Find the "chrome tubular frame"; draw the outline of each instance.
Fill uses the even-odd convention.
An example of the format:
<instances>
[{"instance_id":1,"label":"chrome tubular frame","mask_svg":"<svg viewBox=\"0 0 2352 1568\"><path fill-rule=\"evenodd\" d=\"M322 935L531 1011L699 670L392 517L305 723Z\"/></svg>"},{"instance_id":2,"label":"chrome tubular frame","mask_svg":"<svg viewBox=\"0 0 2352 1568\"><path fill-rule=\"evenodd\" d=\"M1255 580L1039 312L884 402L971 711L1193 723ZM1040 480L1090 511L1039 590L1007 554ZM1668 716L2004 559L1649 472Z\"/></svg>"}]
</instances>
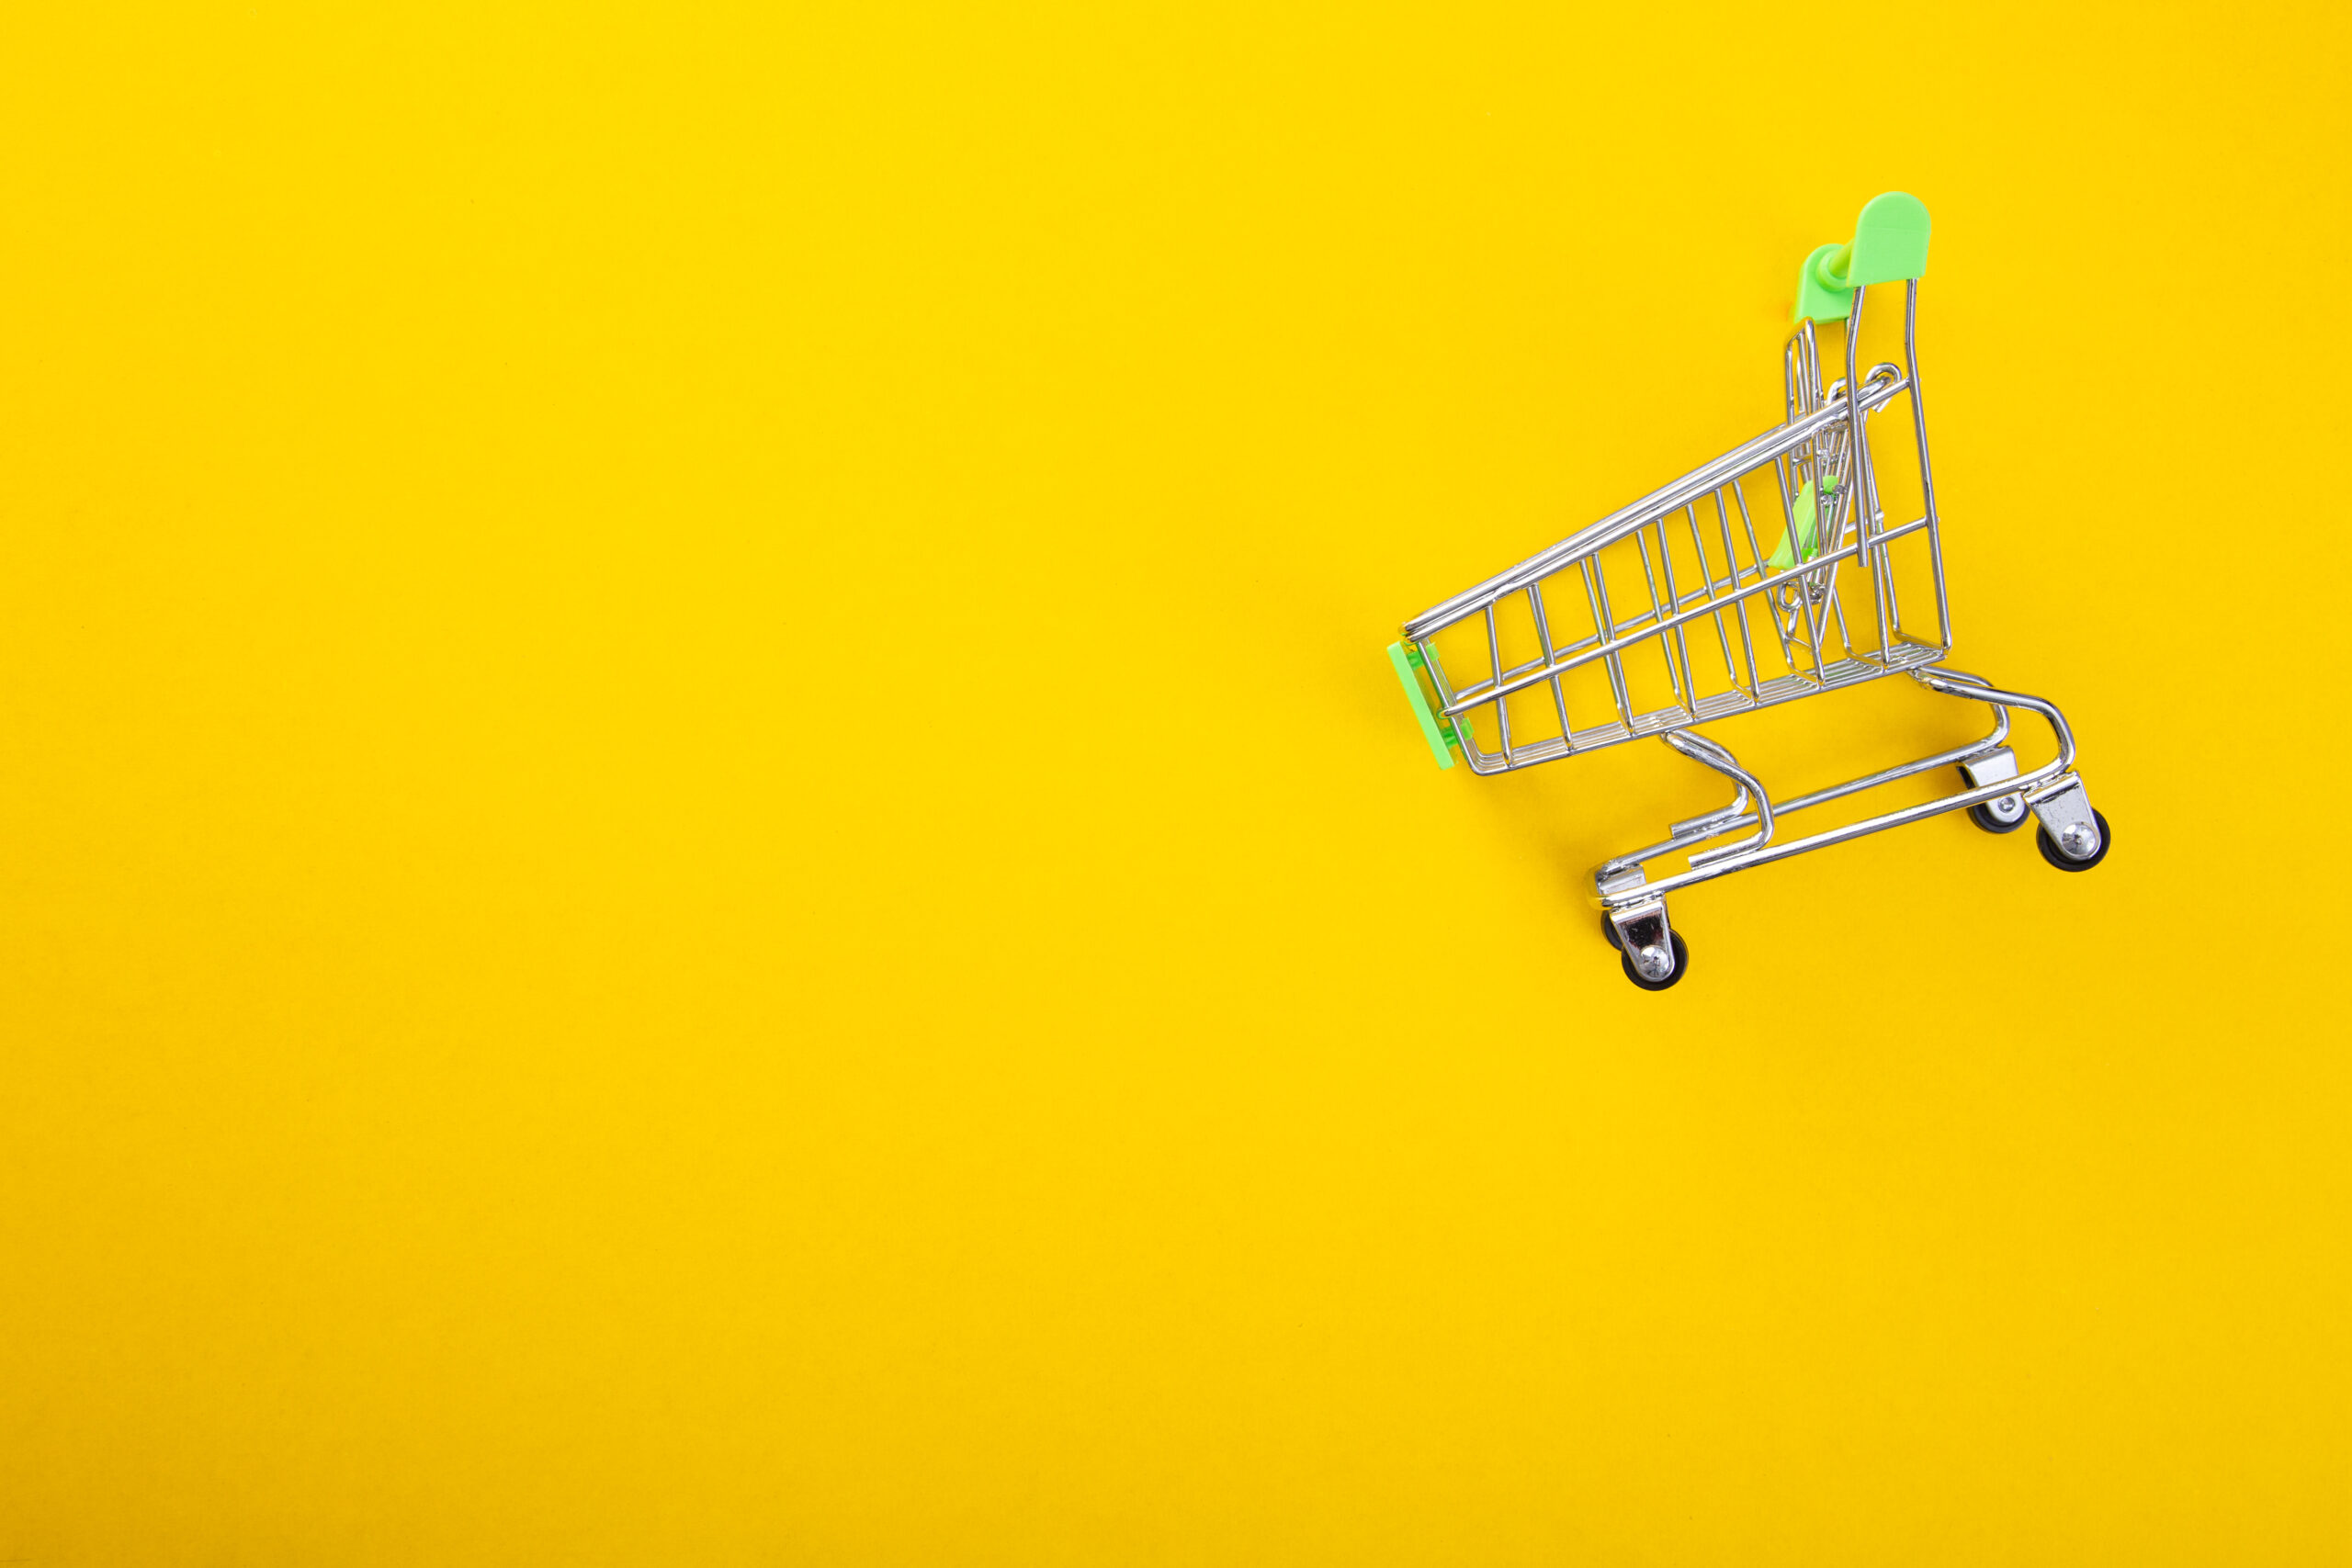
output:
<instances>
[{"instance_id":1,"label":"chrome tubular frame","mask_svg":"<svg viewBox=\"0 0 2352 1568\"><path fill-rule=\"evenodd\" d=\"M2087 864L2103 850L2103 827L2075 769L2075 738L2054 704L1939 666L1953 644L1917 355L1918 279L1905 284L1902 361L1859 373L1857 358L1866 288L1855 287L1843 332L1844 378L1823 386L1821 344L1807 320L1784 348L1785 421L1508 570L1415 616L1403 628L1466 761L1480 775L1513 771L1650 735L1734 784L1730 805L1671 826L1664 841L1604 861L1592 871L1592 897L1634 975L1655 988L1675 979L1680 944L1666 920L1665 896L1698 883L1954 810L1979 808L1996 830L2020 825L2030 809L2063 855ZM1720 743L1695 731L1701 724L1900 673L1939 694L1989 705L1994 727L1979 740L1780 801ZM1798 838L1779 837L1783 818L1879 786L1951 766L1969 787ZM1882 456L1872 446L1873 417L1907 397L1920 515L1890 525L1881 504ZM1933 616L1907 628L1896 581L1895 547L1909 540L1923 546ZM2040 714L2058 742L2053 759L2022 773L2007 743L2013 707ZM1766 549L1749 489L1778 498L1782 543ZM1669 854L1686 857L1689 869L1651 881L1645 867ZM1447 672L1446 647L1473 668L1459 682ZM1645 681L1662 702L1636 696Z\"/></svg>"}]
</instances>

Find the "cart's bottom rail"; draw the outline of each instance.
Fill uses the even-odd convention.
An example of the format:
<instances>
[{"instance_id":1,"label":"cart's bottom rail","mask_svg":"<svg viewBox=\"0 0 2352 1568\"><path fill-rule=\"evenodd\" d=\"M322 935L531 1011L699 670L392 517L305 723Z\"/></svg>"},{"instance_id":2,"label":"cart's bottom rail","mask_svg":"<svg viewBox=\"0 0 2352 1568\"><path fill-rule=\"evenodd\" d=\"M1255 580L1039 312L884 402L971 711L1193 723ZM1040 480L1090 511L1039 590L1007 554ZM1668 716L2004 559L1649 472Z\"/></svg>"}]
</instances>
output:
<instances>
[{"instance_id":1,"label":"cart's bottom rail","mask_svg":"<svg viewBox=\"0 0 2352 1568\"><path fill-rule=\"evenodd\" d=\"M2075 767L2075 739L2061 711L2046 699L1996 688L1978 677L1946 669L1914 671L1914 678L1937 693L1986 703L1996 711L1992 732L1973 742L1777 803L1724 747L1689 729L1668 729L1660 737L1669 747L1733 782L1735 799L1723 808L1671 825L1666 840L1603 862L1591 874L1604 936L1619 950L1627 977L1645 989L1663 989L1679 982L1688 968L1688 945L1667 919L1667 895L1716 877L1956 810L1966 810L1980 829L2006 834L2036 818L2043 858L2062 870L2086 871L2105 858L2110 837L2105 818L2093 807ZM1800 838L1779 837L1782 818L1872 788L1948 766L1959 768L1968 788ZM2050 724L2058 746L2054 758L2022 774L2007 741L2012 706L2035 711ZM1652 882L1644 868L1649 862L1677 853L1687 855L1690 870Z\"/></svg>"},{"instance_id":2,"label":"cart's bottom rail","mask_svg":"<svg viewBox=\"0 0 2352 1568\"><path fill-rule=\"evenodd\" d=\"M1702 696L1688 706L1679 705L1638 715L1630 725L1616 720L1577 728L1573 744L1556 736L1519 742L1508 750L1484 750L1466 732L1466 725L1457 718L1464 755L1475 773L1490 774L1576 755L1633 739L1685 730L1688 727L1910 671L1941 659L1945 650L1934 644L1904 641L1884 656L1867 651L1826 663L1818 673L1794 673L1760 680L1754 692L1734 690Z\"/></svg>"}]
</instances>

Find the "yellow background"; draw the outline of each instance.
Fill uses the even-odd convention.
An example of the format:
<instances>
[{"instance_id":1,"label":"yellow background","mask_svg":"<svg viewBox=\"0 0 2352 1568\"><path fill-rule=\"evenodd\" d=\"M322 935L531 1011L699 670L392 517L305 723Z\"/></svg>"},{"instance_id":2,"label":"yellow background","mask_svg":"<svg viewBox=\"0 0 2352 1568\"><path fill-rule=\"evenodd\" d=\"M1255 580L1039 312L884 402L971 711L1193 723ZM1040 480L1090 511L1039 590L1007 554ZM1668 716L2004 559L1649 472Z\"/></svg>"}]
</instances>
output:
<instances>
[{"instance_id":1,"label":"yellow background","mask_svg":"<svg viewBox=\"0 0 2352 1568\"><path fill-rule=\"evenodd\" d=\"M260 5L142 10L15 6L0 31L0 1558L31 1563L2317 1563L2352 1561L2345 950L2346 28L2329 8L1397 9L1198 5L944 9ZM1585 866L1720 798L1702 773L1649 743L1499 781L1432 769L1380 651L1400 620L1772 422L1794 265L1894 186L1935 213L1922 341L1959 645L1952 662L2062 702L2117 847L2083 877L1951 817L1687 894L1691 978L1657 998L1625 984L1578 891ZM1718 728L1782 792L1962 737L1971 715L1898 682Z\"/></svg>"}]
</instances>

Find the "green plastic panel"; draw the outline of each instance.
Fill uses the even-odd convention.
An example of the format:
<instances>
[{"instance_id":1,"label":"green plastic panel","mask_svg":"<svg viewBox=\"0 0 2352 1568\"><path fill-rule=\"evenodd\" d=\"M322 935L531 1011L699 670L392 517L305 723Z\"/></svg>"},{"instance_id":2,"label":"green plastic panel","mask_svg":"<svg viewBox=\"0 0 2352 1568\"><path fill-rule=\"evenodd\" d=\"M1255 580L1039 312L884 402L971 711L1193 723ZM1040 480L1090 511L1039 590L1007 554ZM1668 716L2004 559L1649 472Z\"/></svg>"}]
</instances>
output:
<instances>
[{"instance_id":1,"label":"green plastic panel","mask_svg":"<svg viewBox=\"0 0 2352 1568\"><path fill-rule=\"evenodd\" d=\"M1802 548L1804 559L1810 562L1818 552L1817 510L1814 480L1806 479L1802 485L1792 509L1794 527L1786 533L1766 563L1770 570L1776 572L1789 570L1796 564L1795 549Z\"/></svg>"},{"instance_id":2,"label":"green plastic panel","mask_svg":"<svg viewBox=\"0 0 2352 1568\"><path fill-rule=\"evenodd\" d=\"M1904 192L1886 192L1868 202L1858 220L1847 276L1849 286L1864 286L1922 277L1926 269L1930 231L1928 212L1920 200Z\"/></svg>"},{"instance_id":3,"label":"green plastic panel","mask_svg":"<svg viewBox=\"0 0 2352 1568\"><path fill-rule=\"evenodd\" d=\"M1885 192L1868 202L1858 218L1852 243L1817 247L1801 267L1794 321L1843 321L1849 313L1853 288L1924 276L1931 228L1928 209L1917 198L1903 192Z\"/></svg>"},{"instance_id":4,"label":"green plastic panel","mask_svg":"<svg viewBox=\"0 0 2352 1568\"><path fill-rule=\"evenodd\" d=\"M1409 652L1399 643L1391 643L1387 649L1390 660L1402 684L1423 735L1441 768L1452 768L1454 764L1449 746L1453 728L1433 712L1417 670L1419 661L1417 651Z\"/></svg>"}]
</instances>

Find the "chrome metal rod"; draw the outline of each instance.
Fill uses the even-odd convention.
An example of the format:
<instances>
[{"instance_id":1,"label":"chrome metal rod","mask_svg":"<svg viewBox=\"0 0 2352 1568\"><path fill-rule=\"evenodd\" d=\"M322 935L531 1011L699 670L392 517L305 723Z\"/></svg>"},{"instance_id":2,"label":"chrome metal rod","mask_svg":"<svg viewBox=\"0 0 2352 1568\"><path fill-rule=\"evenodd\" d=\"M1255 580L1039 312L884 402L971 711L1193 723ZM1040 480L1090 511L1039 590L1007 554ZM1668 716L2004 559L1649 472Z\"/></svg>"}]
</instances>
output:
<instances>
[{"instance_id":1,"label":"chrome metal rod","mask_svg":"<svg viewBox=\"0 0 2352 1568\"><path fill-rule=\"evenodd\" d=\"M1988 735L1973 742L1771 805L1775 819L1907 777L1967 761L2004 744L2011 728L2007 708L1996 704L1996 725ZM1732 809L1672 825L1669 840L1603 862L1603 871L1621 870L1723 835L1756 819L1756 813L1745 809L1745 802L1737 802Z\"/></svg>"},{"instance_id":2,"label":"chrome metal rod","mask_svg":"<svg viewBox=\"0 0 2352 1568\"><path fill-rule=\"evenodd\" d=\"M1907 283L1905 322L1905 355L1926 518L1928 524L1929 548L1936 592L1939 639L1948 649L1953 643L1940 540L1939 520L1928 449L1917 348L1917 317L1920 279L1913 278Z\"/></svg>"},{"instance_id":3,"label":"chrome metal rod","mask_svg":"<svg viewBox=\"0 0 2352 1568\"><path fill-rule=\"evenodd\" d=\"M1807 836L1713 859L1679 874L1612 894L1594 893L1594 902L1604 910L1625 907L1729 874L2018 793L2030 798L2070 773L2075 751L2071 731L2055 705L2039 697L1956 680L1941 681L1929 672L1918 671L1915 676L1942 694L1968 697L2000 706L2027 707L2041 715L2052 726L2059 745L2058 756L2033 771ZM1618 866L1626 856L1602 864Z\"/></svg>"},{"instance_id":4,"label":"chrome metal rod","mask_svg":"<svg viewBox=\"0 0 2352 1568\"><path fill-rule=\"evenodd\" d=\"M1846 400L1837 399L1796 423L1774 427L1670 484L1589 525L1528 560L1412 618L1403 628L1407 638L1423 638L1477 612L1487 601L1505 594L1621 537L1657 515L1680 508L1725 480L1761 467L1810 440L1817 428L1847 418ZM1859 412L1873 412L1900 392L1906 383L1899 367L1884 364L1873 370L1859 400Z\"/></svg>"},{"instance_id":5,"label":"chrome metal rod","mask_svg":"<svg viewBox=\"0 0 2352 1568\"><path fill-rule=\"evenodd\" d=\"M1512 694L1558 674L1564 674L1603 656L1615 655L1709 613L1714 607L1702 603L1689 610L1645 623L1641 634L1600 644L1554 664L1532 669L1516 678L1470 687L1454 694L1442 711L1450 717ZM1763 593L1779 585L1798 580L1823 564L1851 558L1864 547L1860 540L1838 550L1763 579L1739 592L1742 599ZM1922 517L1880 536L1889 542L1923 530L1927 523Z\"/></svg>"}]
</instances>

